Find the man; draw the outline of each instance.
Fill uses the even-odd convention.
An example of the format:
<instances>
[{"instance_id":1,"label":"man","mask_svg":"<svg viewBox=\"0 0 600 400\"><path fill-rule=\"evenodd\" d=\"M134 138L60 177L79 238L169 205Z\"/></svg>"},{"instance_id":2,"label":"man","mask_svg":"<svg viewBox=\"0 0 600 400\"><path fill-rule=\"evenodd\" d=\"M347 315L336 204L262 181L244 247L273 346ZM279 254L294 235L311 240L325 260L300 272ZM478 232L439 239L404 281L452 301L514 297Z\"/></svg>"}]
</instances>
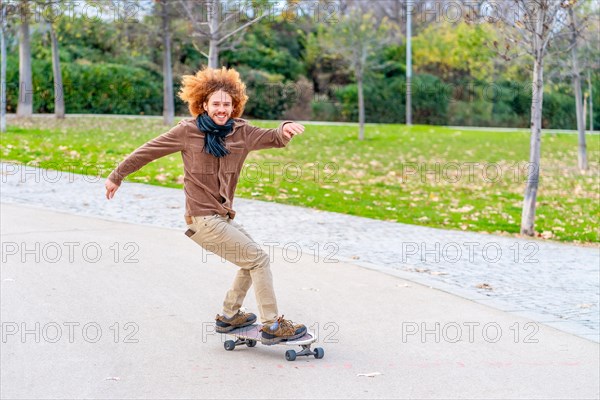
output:
<instances>
[{"instance_id":1,"label":"man","mask_svg":"<svg viewBox=\"0 0 600 400\"><path fill-rule=\"evenodd\" d=\"M286 146L294 135L304 132L304 126L288 120L275 129L265 129L252 126L240 118L248 98L245 94L245 84L241 81L237 70L224 68L220 69L205 68L194 75L184 76L179 97L187 103L194 118L185 119L166 133L142 145L129 156L110 174L105 183L107 199L112 199L124 178L154 160L175 152L181 152L184 166L184 189L186 197L186 212L185 217L189 230L185 233L205 249L214 253L237 265L239 269L224 301L222 314L216 316L216 332L225 332L254 323L257 318L255 314L242 312L240 308L248 290L253 285L263 327L261 332L264 343L275 343L304 336L307 328L303 325L294 323L279 316L268 255L259 247L241 225L234 222L235 212L232 207L236 186L245 159L249 151Z\"/></svg>"}]
</instances>

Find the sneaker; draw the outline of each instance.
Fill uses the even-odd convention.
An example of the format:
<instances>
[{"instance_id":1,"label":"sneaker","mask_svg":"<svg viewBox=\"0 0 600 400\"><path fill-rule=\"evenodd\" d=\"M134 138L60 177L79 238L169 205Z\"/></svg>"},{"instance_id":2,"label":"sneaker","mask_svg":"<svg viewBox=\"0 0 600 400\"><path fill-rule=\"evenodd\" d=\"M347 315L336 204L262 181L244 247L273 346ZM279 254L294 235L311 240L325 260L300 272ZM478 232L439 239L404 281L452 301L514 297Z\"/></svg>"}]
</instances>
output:
<instances>
[{"instance_id":1,"label":"sneaker","mask_svg":"<svg viewBox=\"0 0 600 400\"><path fill-rule=\"evenodd\" d=\"M295 324L290 320L285 320L283 315L272 324L265 325L261 328L263 344L275 344L284 341L296 339L300 338L307 332L307 328L302 324Z\"/></svg>"},{"instance_id":2,"label":"sneaker","mask_svg":"<svg viewBox=\"0 0 600 400\"><path fill-rule=\"evenodd\" d=\"M230 318L223 315L217 315L215 319L216 319L216 332L221 333L229 332L235 329L251 325L256 322L257 318L255 314L242 312L241 310L238 310L237 314Z\"/></svg>"}]
</instances>

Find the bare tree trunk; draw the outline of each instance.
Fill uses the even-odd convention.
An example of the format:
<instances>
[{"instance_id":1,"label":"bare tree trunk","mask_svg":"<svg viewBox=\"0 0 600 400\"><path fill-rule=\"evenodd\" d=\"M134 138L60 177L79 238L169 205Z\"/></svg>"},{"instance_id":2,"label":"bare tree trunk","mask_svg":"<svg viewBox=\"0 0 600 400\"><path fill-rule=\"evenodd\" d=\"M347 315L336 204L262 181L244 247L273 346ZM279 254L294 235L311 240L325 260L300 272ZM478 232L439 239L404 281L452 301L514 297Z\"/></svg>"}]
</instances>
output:
<instances>
[{"instance_id":1,"label":"bare tree trunk","mask_svg":"<svg viewBox=\"0 0 600 400\"><path fill-rule=\"evenodd\" d=\"M209 60L208 66L211 68L218 68L219 51L218 42L217 40L211 39L209 43L209 56L208 60Z\"/></svg>"},{"instance_id":2,"label":"bare tree trunk","mask_svg":"<svg viewBox=\"0 0 600 400\"><path fill-rule=\"evenodd\" d=\"M573 8L568 9L572 34L571 41L572 53L573 83L575 96L578 137L578 163L579 169L583 171L588 169L585 129L585 122L583 114L581 80L577 50L577 28L575 24L575 20Z\"/></svg>"},{"instance_id":3,"label":"bare tree trunk","mask_svg":"<svg viewBox=\"0 0 600 400\"><path fill-rule=\"evenodd\" d=\"M58 43L55 31L51 23L50 24L50 31L52 54L53 75L54 81L54 93L55 113L55 117L61 119L65 117L64 90L59 55Z\"/></svg>"},{"instance_id":4,"label":"bare tree trunk","mask_svg":"<svg viewBox=\"0 0 600 400\"><path fill-rule=\"evenodd\" d=\"M0 22L0 48L1 56L0 79L0 133L6 132L6 71L7 67L6 60L6 41L5 36L6 4L2 6L2 19Z\"/></svg>"},{"instance_id":5,"label":"bare tree trunk","mask_svg":"<svg viewBox=\"0 0 600 400\"><path fill-rule=\"evenodd\" d=\"M213 0L209 2L207 14L209 21L209 28L210 32L209 43L209 51L208 64L209 68L218 68L219 50L219 40L218 36L219 24L218 16L219 18L218 1Z\"/></svg>"},{"instance_id":6,"label":"bare tree trunk","mask_svg":"<svg viewBox=\"0 0 600 400\"><path fill-rule=\"evenodd\" d=\"M168 8L167 5L167 0L161 0L163 37L163 123L166 125L172 125L174 121L174 95L172 70L171 53L171 43Z\"/></svg>"},{"instance_id":7,"label":"bare tree trunk","mask_svg":"<svg viewBox=\"0 0 600 400\"><path fill-rule=\"evenodd\" d=\"M591 73L589 69L588 71L587 78L589 90L589 116L590 132L593 132L594 128L593 109L593 96L591 80Z\"/></svg>"},{"instance_id":8,"label":"bare tree trunk","mask_svg":"<svg viewBox=\"0 0 600 400\"><path fill-rule=\"evenodd\" d=\"M407 20L406 29L406 111L406 125L412 125L412 36L412 4L411 0L406 2L407 11L406 16Z\"/></svg>"},{"instance_id":9,"label":"bare tree trunk","mask_svg":"<svg viewBox=\"0 0 600 400\"><path fill-rule=\"evenodd\" d=\"M363 84L363 78L362 73L357 74L358 91L359 113L359 140L364 140L364 135L365 113L364 103Z\"/></svg>"},{"instance_id":10,"label":"bare tree trunk","mask_svg":"<svg viewBox=\"0 0 600 400\"><path fill-rule=\"evenodd\" d=\"M589 94L585 93L583 99L583 113L584 129L587 129L587 119L586 121L587 113L588 95Z\"/></svg>"},{"instance_id":11,"label":"bare tree trunk","mask_svg":"<svg viewBox=\"0 0 600 400\"><path fill-rule=\"evenodd\" d=\"M28 117L32 116L33 110L33 90L32 79L31 56L28 14L27 9L28 5L26 0L20 5L25 8L23 12L27 14L22 19L20 27L19 60L19 96L17 110L17 115L20 117Z\"/></svg>"},{"instance_id":12,"label":"bare tree trunk","mask_svg":"<svg viewBox=\"0 0 600 400\"><path fill-rule=\"evenodd\" d=\"M543 58L540 51L538 56L534 62L532 99L531 116L531 127L530 150L528 178L524 197L521 224L521 234L532 236L534 235L534 226L540 167L541 129L542 121L543 91Z\"/></svg>"}]
</instances>

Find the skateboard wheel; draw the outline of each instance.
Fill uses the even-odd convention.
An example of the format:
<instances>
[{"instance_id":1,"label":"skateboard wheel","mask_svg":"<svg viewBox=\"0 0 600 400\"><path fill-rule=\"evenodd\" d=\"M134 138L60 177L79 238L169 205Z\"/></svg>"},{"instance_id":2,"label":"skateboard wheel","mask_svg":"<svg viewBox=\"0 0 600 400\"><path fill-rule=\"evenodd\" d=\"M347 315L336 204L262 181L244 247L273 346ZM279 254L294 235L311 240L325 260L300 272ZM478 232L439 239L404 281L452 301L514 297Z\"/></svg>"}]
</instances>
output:
<instances>
[{"instance_id":1,"label":"skateboard wheel","mask_svg":"<svg viewBox=\"0 0 600 400\"><path fill-rule=\"evenodd\" d=\"M314 357L317 359L322 359L324 356L324 349L322 348L315 348L314 351Z\"/></svg>"},{"instance_id":2,"label":"skateboard wheel","mask_svg":"<svg viewBox=\"0 0 600 400\"><path fill-rule=\"evenodd\" d=\"M224 346L225 350L230 351L235 349L235 342L232 340L228 340L224 342Z\"/></svg>"},{"instance_id":3,"label":"skateboard wheel","mask_svg":"<svg viewBox=\"0 0 600 400\"><path fill-rule=\"evenodd\" d=\"M287 350L285 354L285 357L287 361L294 361L296 358L296 352L293 350Z\"/></svg>"},{"instance_id":4,"label":"skateboard wheel","mask_svg":"<svg viewBox=\"0 0 600 400\"><path fill-rule=\"evenodd\" d=\"M246 344L248 348L249 347L255 347L257 343L255 340L247 340Z\"/></svg>"}]
</instances>

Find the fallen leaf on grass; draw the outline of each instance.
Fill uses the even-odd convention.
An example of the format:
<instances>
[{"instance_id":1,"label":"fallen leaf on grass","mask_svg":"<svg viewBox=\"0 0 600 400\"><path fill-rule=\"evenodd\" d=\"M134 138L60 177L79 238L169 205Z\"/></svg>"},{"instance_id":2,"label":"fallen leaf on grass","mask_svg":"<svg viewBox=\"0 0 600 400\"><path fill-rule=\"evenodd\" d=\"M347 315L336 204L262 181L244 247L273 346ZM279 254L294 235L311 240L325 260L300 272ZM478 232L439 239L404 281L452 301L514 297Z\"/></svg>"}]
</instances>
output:
<instances>
[{"instance_id":1,"label":"fallen leaf on grass","mask_svg":"<svg viewBox=\"0 0 600 400\"><path fill-rule=\"evenodd\" d=\"M363 376L366 377L371 377L371 378L379 375L383 375L382 373L378 372L374 372L370 373L360 373L356 375L359 377Z\"/></svg>"},{"instance_id":2,"label":"fallen leaf on grass","mask_svg":"<svg viewBox=\"0 0 600 400\"><path fill-rule=\"evenodd\" d=\"M450 208L450 211L453 212L462 213L466 213L471 211L475 208L471 205L466 205L460 208Z\"/></svg>"}]
</instances>

